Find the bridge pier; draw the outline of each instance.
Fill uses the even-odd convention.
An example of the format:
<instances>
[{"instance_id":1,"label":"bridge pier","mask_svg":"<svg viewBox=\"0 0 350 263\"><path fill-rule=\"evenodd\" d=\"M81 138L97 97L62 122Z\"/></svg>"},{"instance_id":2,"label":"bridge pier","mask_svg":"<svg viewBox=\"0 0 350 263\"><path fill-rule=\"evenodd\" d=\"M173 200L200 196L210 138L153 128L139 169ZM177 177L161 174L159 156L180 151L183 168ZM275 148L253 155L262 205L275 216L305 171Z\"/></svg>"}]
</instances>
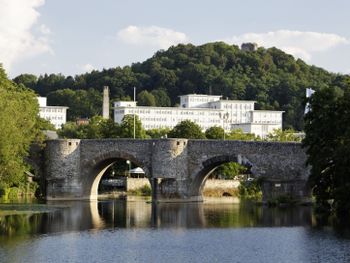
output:
<instances>
[{"instance_id":1,"label":"bridge pier","mask_svg":"<svg viewBox=\"0 0 350 263\"><path fill-rule=\"evenodd\" d=\"M290 200L300 203L307 203L311 202L311 190L308 185L307 181L298 179L292 180L268 179L264 179L261 184L261 187L263 195L263 202L265 203L270 201L283 200L287 201Z\"/></svg>"}]
</instances>

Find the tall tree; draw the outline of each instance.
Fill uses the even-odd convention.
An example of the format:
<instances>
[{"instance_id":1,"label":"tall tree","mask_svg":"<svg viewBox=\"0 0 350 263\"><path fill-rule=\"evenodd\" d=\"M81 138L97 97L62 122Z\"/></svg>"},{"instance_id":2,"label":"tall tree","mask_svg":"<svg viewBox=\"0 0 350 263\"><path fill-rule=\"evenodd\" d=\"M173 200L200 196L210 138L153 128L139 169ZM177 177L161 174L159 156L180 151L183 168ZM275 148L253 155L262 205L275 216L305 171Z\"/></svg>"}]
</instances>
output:
<instances>
[{"instance_id":1,"label":"tall tree","mask_svg":"<svg viewBox=\"0 0 350 263\"><path fill-rule=\"evenodd\" d=\"M156 102L155 98L153 94L149 92L144 90L145 91L140 92L137 97L138 105L141 106L156 106Z\"/></svg>"},{"instance_id":2,"label":"tall tree","mask_svg":"<svg viewBox=\"0 0 350 263\"><path fill-rule=\"evenodd\" d=\"M134 136L134 130L135 132L135 138L138 138L143 139L147 137L146 133L144 129L140 120L137 115L125 115L122 120L122 122L120 126L120 137L123 138L133 138ZM134 122L135 124L135 130L134 127Z\"/></svg>"},{"instance_id":3,"label":"tall tree","mask_svg":"<svg viewBox=\"0 0 350 263\"><path fill-rule=\"evenodd\" d=\"M315 93L310 100L311 111L308 112L305 118L305 128L306 136L303 142L308 155L308 162L311 166L310 182L319 207L330 211L334 211L341 216L350 216L350 206L349 202L350 196L350 178L349 174L350 166L350 85L344 91L337 88L325 88Z\"/></svg>"},{"instance_id":4,"label":"tall tree","mask_svg":"<svg viewBox=\"0 0 350 263\"><path fill-rule=\"evenodd\" d=\"M34 93L23 86L19 87L9 80L8 79L0 64L0 151L0 183L9 187L20 184L25 182L26 178L24 173L28 168L24 161L24 159L28 154L30 143L36 139L39 133L38 120L38 103Z\"/></svg>"}]
</instances>

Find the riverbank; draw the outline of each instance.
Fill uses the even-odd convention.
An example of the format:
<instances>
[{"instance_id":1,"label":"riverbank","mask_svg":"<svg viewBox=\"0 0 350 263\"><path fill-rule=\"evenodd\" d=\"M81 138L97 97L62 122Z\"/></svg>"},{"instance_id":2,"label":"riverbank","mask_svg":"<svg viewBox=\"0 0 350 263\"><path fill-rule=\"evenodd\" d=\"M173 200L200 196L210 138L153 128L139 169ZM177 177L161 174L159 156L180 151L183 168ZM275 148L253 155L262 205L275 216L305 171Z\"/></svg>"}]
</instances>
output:
<instances>
[{"instance_id":1,"label":"riverbank","mask_svg":"<svg viewBox=\"0 0 350 263\"><path fill-rule=\"evenodd\" d=\"M2 203L1 205L0 203L0 216L14 215L25 214L46 213L57 211L59 209L63 209L67 207L68 206L60 205L55 205L41 204L25 203L21 204L17 203L5 203L7 204Z\"/></svg>"}]
</instances>

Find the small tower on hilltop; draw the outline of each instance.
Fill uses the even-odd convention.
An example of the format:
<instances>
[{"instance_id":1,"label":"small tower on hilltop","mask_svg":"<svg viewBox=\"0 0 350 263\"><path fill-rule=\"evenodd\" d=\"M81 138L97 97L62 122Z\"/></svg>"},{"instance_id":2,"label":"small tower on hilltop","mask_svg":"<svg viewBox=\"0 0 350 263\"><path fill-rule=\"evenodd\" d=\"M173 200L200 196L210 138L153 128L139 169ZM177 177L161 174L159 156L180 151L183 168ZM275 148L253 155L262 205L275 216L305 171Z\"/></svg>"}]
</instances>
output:
<instances>
[{"instance_id":1,"label":"small tower on hilltop","mask_svg":"<svg viewBox=\"0 0 350 263\"><path fill-rule=\"evenodd\" d=\"M104 86L103 89L103 100L102 111L102 115L103 119L109 119L109 88L108 86Z\"/></svg>"},{"instance_id":2,"label":"small tower on hilltop","mask_svg":"<svg viewBox=\"0 0 350 263\"><path fill-rule=\"evenodd\" d=\"M252 52L257 50L258 46L256 43L242 43L241 48L242 51L245 51Z\"/></svg>"}]
</instances>

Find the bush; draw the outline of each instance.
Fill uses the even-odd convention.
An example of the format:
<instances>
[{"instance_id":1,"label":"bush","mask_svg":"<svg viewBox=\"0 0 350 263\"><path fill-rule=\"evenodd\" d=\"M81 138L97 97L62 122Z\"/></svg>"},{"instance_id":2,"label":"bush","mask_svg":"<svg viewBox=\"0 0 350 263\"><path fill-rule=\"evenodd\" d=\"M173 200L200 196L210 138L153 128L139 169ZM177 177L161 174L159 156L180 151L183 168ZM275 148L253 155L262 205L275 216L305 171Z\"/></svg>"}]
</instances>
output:
<instances>
[{"instance_id":1,"label":"bush","mask_svg":"<svg viewBox=\"0 0 350 263\"><path fill-rule=\"evenodd\" d=\"M0 183L0 197L7 197L9 190L9 189L6 184L2 183Z\"/></svg>"},{"instance_id":2,"label":"bush","mask_svg":"<svg viewBox=\"0 0 350 263\"><path fill-rule=\"evenodd\" d=\"M152 190L150 186L149 185L145 185L139 188L134 190L130 190L129 193L130 194L140 196L151 196L152 194Z\"/></svg>"},{"instance_id":3,"label":"bush","mask_svg":"<svg viewBox=\"0 0 350 263\"><path fill-rule=\"evenodd\" d=\"M12 200L14 199L18 199L19 195L21 194L21 190L17 187L11 187L9 190L8 195L8 199Z\"/></svg>"},{"instance_id":4,"label":"bush","mask_svg":"<svg viewBox=\"0 0 350 263\"><path fill-rule=\"evenodd\" d=\"M239 194L241 198L255 200L260 201L262 198L262 193L261 189L260 182L256 180L252 181L241 181L241 183L239 187L238 186L239 192Z\"/></svg>"}]
</instances>

